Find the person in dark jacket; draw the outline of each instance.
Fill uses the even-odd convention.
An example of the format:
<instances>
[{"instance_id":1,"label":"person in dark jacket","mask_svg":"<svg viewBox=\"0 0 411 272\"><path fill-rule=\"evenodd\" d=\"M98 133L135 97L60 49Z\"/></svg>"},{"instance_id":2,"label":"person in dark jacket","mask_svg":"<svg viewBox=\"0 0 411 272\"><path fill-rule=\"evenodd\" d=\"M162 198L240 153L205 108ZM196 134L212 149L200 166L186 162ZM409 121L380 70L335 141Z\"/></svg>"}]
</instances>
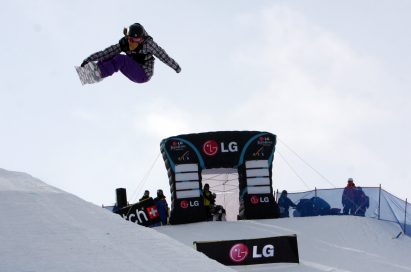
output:
<instances>
[{"instance_id":1,"label":"person in dark jacket","mask_svg":"<svg viewBox=\"0 0 411 272\"><path fill-rule=\"evenodd\" d=\"M329 215L331 211L331 207L328 202L327 202L323 199L319 197L312 197L311 199L313 206L313 215L317 215L315 216L322 215Z\"/></svg>"},{"instance_id":2,"label":"person in dark jacket","mask_svg":"<svg viewBox=\"0 0 411 272\"><path fill-rule=\"evenodd\" d=\"M207 183L206 183L203 188L203 202L206 213L207 220L211 221L212 219L212 215L211 211L215 203L215 198L213 194L211 193L209 184Z\"/></svg>"},{"instance_id":3,"label":"person in dark jacket","mask_svg":"<svg viewBox=\"0 0 411 272\"><path fill-rule=\"evenodd\" d=\"M153 74L155 57L159 59L178 73L181 71L179 64L167 54L165 50L160 47L146 31L140 23L134 23L128 29L124 28L123 32L124 36L120 39L118 43L111 46L102 51L97 52L89 56L82 62L80 70L84 72L86 80L82 84L95 83L119 71L129 79L136 83L144 83L150 80Z\"/></svg>"},{"instance_id":4,"label":"person in dark jacket","mask_svg":"<svg viewBox=\"0 0 411 272\"><path fill-rule=\"evenodd\" d=\"M169 209L168 204L166 200L166 197L161 189L158 189L157 192L157 196L154 200L158 210L162 225L167 225L168 221L169 213Z\"/></svg>"},{"instance_id":5,"label":"person in dark jacket","mask_svg":"<svg viewBox=\"0 0 411 272\"><path fill-rule=\"evenodd\" d=\"M140 202L150 198L150 194L149 190L145 190L144 194L143 195L139 200Z\"/></svg>"},{"instance_id":6,"label":"person in dark jacket","mask_svg":"<svg viewBox=\"0 0 411 272\"><path fill-rule=\"evenodd\" d=\"M344 189L342 196L343 214L347 215L349 214L354 215L355 211L355 201L354 199L356 191L356 187L354 183L352 178L349 178L347 182L347 186Z\"/></svg>"},{"instance_id":7,"label":"person in dark jacket","mask_svg":"<svg viewBox=\"0 0 411 272\"><path fill-rule=\"evenodd\" d=\"M366 209L369 208L369 197L366 195L362 189L362 187L357 187L354 200L355 202L355 212L354 214L358 216L365 216Z\"/></svg>"},{"instance_id":8,"label":"person in dark jacket","mask_svg":"<svg viewBox=\"0 0 411 272\"><path fill-rule=\"evenodd\" d=\"M288 195L287 191L285 190L283 190L278 201L278 203L280 210L280 216L281 218L285 217L289 217L289 209L290 207L294 207L294 209L297 205L290 200L287 195Z\"/></svg>"}]
</instances>

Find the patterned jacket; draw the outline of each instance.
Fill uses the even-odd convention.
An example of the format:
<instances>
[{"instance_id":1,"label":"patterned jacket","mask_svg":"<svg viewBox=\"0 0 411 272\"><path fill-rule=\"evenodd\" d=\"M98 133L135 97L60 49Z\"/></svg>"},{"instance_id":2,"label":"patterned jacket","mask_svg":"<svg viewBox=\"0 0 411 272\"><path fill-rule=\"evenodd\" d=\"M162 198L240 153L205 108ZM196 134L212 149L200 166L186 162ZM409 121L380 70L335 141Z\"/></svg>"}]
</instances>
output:
<instances>
[{"instance_id":1,"label":"patterned jacket","mask_svg":"<svg viewBox=\"0 0 411 272\"><path fill-rule=\"evenodd\" d=\"M102 61L110 59L124 51L128 56L133 58L136 62L140 63L149 79L152 77L154 70L154 59L153 55L159 59L173 69L178 73L181 71L179 64L173 59L154 41L152 37L148 35L144 29L144 42L137 47L136 49L132 50L129 49L129 45L127 37L120 38L120 42L107 48L102 51L97 52L93 54L84 60L85 62L94 61Z\"/></svg>"}]
</instances>

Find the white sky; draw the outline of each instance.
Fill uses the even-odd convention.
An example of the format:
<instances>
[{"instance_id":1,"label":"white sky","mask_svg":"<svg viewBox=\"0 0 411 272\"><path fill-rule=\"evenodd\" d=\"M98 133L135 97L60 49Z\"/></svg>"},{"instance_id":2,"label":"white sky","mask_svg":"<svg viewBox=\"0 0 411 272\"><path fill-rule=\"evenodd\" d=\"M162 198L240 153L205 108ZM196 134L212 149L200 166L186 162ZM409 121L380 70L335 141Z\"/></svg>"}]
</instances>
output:
<instances>
[{"instance_id":1,"label":"white sky","mask_svg":"<svg viewBox=\"0 0 411 272\"><path fill-rule=\"evenodd\" d=\"M145 189L155 190L162 187L168 193L168 177L158 149L163 138L179 134L220 130L264 130L276 134L279 139L275 158L273 183L275 189L301 190L344 186L348 177L353 177L358 186L377 186L381 183L385 189L402 198L411 197L410 152L411 125L409 121L411 96L409 92L411 57L408 51L411 44L411 2L407 1L248 1L207 1L201 3L187 0L167 1L122 1L122 5L109 1L17 1L4 2L0 11L0 22L2 27L0 101L0 168L27 172L51 184L97 204L112 204L115 200L114 190L118 187L128 188L129 200L135 201ZM178 74L158 60L155 73L150 83L137 86L119 73L96 85L82 87L73 68L89 55L115 43L121 38L122 28L139 21L153 37L182 67L182 73ZM295 157L287 145L326 178L329 183ZM297 177L285 161L298 173Z\"/></svg>"}]
</instances>

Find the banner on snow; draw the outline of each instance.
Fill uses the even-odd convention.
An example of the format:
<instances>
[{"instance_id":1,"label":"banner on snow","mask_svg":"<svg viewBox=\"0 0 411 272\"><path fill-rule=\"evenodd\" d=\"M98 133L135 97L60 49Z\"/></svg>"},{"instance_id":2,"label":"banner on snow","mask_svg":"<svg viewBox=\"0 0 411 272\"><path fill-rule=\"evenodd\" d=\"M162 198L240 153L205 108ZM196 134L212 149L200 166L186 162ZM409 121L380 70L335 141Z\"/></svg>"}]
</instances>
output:
<instances>
[{"instance_id":1,"label":"banner on snow","mask_svg":"<svg viewBox=\"0 0 411 272\"><path fill-rule=\"evenodd\" d=\"M127 220L147 227L155 225L160 223L160 219L158 210L156 205L153 199L150 198L132 205L127 206L120 209L115 212Z\"/></svg>"},{"instance_id":2,"label":"banner on snow","mask_svg":"<svg viewBox=\"0 0 411 272\"><path fill-rule=\"evenodd\" d=\"M231 266L238 265L248 265L270 263L299 263L297 239L296 235L289 236L286 236L241 240L218 241L200 242L193 242L196 249L211 258L225 265Z\"/></svg>"}]
</instances>

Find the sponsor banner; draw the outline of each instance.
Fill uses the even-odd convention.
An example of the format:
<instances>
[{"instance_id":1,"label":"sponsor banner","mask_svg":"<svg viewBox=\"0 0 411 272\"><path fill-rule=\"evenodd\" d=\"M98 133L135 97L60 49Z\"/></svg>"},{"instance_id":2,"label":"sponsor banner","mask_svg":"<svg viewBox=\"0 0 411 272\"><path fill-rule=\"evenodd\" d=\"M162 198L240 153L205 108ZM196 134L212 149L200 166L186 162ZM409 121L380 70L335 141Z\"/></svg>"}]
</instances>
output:
<instances>
[{"instance_id":1,"label":"sponsor banner","mask_svg":"<svg viewBox=\"0 0 411 272\"><path fill-rule=\"evenodd\" d=\"M142 225L147 227L155 225L160 223L160 219L158 210L156 205L153 199L150 198L132 205L127 206L114 212L118 214L127 220L137 224Z\"/></svg>"},{"instance_id":2,"label":"sponsor banner","mask_svg":"<svg viewBox=\"0 0 411 272\"><path fill-rule=\"evenodd\" d=\"M297 240L296 234L290 236L286 236L241 240L218 241L198 242L194 242L196 249L211 258L225 265L231 266L238 265L248 265L270 263L299 263Z\"/></svg>"},{"instance_id":3,"label":"sponsor banner","mask_svg":"<svg viewBox=\"0 0 411 272\"><path fill-rule=\"evenodd\" d=\"M193 222L206 221L206 216L205 209L203 205L203 199L199 197L196 198L178 199L173 200L171 212L170 217L170 224L192 223Z\"/></svg>"},{"instance_id":4,"label":"sponsor banner","mask_svg":"<svg viewBox=\"0 0 411 272\"><path fill-rule=\"evenodd\" d=\"M238 170L240 196L244 211L239 218L243 219L272 218L278 217L277 208L273 196L267 198L266 195L272 195L272 164L276 142L276 135L262 131L218 131L212 132L180 135L163 139L160 145L161 150L168 174L172 197L170 220L170 224L177 224L202 221L206 220L206 212L203 206L203 198L201 191L203 186L202 179L202 171L206 169L229 168ZM250 194L259 196L252 199L253 203L247 198ZM196 202L192 202L192 198L198 198Z\"/></svg>"},{"instance_id":5,"label":"sponsor banner","mask_svg":"<svg viewBox=\"0 0 411 272\"><path fill-rule=\"evenodd\" d=\"M168 138L163 140L161 145L163 150L167 155L165 156L175 164L190 163L200 163L202 168L210 169L213 168L232 168L245 162L245 160L269 160L275 148L276 140L276 135L267 132L253 131L223 131L221 132L213 132L193 134L180 135Z\"/></svg>"}]
</instances>

